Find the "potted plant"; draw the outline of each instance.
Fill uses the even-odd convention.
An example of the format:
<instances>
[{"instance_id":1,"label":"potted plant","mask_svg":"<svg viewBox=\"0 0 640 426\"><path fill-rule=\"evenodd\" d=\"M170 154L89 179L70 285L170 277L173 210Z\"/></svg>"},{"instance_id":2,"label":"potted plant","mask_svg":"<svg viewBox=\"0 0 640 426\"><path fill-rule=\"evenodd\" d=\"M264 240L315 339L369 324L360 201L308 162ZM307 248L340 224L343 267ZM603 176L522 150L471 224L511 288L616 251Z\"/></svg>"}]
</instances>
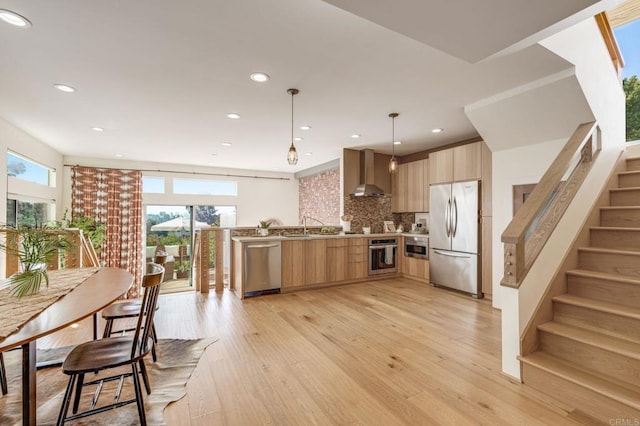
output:
<instances>
[{"instance_id":1,"label":"potted plant","mask_svg":"<svg viewBox=\"0 0 640 426\"><path fill-rule=\"evenodd\" d=\"M190 270L190 266L191 266L189 261L177 261L175 265L176 274L176 278L179 279L184 279L189 277Z\"/></svg>"},{"instance_id":2,"label":"potted plant","mask_svg":"<svg viewBox=\"0 0 640 426\"><path fill-rule=\"evenodd\" d=\"M269 233L268 228L270 227L271 223L271 221L260 221L259 224L259 232L261 236L268 236Z\"/></svg>"},{"instance_id":3,"label":"potted plant","mask_svg":"<svg viewBox=\"0 0 640 426\"><path fill-rule=\"evenodd\" d=\"M56 231L46 226L37 226L19 225L18 227L6 226L2 228L6 233L5 243L0 243L0 249L18 258L20 265L19 271L10 277L11 294L20 297L29 294L37 293L40 289L43 278L48 288L49 280L47 269L47 264L53 260L57 252L63 252L71 248L71 243Z\"/></svg>"}]
</instances>

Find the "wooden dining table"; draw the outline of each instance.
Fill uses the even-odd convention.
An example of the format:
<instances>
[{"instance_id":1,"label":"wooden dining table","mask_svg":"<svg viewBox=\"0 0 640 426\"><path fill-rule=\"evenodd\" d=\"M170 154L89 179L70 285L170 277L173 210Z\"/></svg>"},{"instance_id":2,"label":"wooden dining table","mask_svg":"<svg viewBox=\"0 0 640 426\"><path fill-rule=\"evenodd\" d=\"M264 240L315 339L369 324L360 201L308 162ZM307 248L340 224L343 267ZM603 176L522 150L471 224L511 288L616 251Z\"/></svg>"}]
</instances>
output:
<instances>
[{"instance_id":1,"label":"wooden dining table","mask_svg":"<svg viewBox=\"0 0 640 426\"><path fill-rule=\"evenodd\" d=\"M36 343L37 339L58 331L90 316L94 315L94 323L97 323L97 313L125 294L133 283L134 279L132 274L124 270L112 268L103 268L83 281L70 292L46 308L38 315L26 322L19 330L0 341L0 352L22 346L22 395L23 425L36 425Z\"/></svg>"}]
</instances>

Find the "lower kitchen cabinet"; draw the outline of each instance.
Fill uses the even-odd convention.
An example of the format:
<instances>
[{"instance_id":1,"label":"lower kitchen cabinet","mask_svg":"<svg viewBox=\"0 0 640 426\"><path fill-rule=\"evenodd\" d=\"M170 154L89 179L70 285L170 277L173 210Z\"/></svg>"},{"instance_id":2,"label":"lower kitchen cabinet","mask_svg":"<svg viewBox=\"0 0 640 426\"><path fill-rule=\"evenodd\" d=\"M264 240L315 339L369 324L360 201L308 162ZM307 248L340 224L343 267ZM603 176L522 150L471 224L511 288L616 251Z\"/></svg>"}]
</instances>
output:
<instances>
[{"instance_id":1,"label":"lower kitchen cabinet","mask_svg":"<svg viewBox=\"0 0 640 426\"><path fill-rule=\"evenodd\" d=\"M305 285L310 285L323 283L327 282L327 254L326 252L327 240L321 239L323 240L308 240L304 241L305 245L304 250L305 264Z\"/></svg>"},{"instance_id":2,"label":"lower kitchen cabinet","mask_svg":"<svg viewBox=\"0 0 640 426\"><path fill-rule=\"evenodd\" d=\"M344 239L330 239L326 241L326 282L335 282L347 280L348 262L348 250L347 241Z\"/></svg>"},{"instance_id":3,"label":"lower kitchen cabinet","mask_svg":"<svg viewBox=\"0 0 640 426\"><path fill-rule=\"evenodd\" d=\"M368 255L367 238L353 238L348 240L348 248L347 252L348 256L347 273L347 279L352 280L363 279L368 276Z\"/></svg>"},{"instance_id":4,"label":"lower kitchen cabinet","mask_svg":"<svg viewBox=\"0 0 640 426\"><path fill-rule=\"evenodd\" d=\"M404 276L429 283L429 261L426 259L421 259L412 257L408 257L403 255L402 258L402 272Z\"/></svg>"},{"instance_id":5,"label":"lower kitchen cabinet","mask_svg":"<svg viewBox=\"0 0 640 426\"><path fill-rule=\"evenodd\" d=\"M305 285L305 241L299 240L287 240L282 242L281 247L282 269L282 288L289 288Z\"/></svg>"}]
</instances>

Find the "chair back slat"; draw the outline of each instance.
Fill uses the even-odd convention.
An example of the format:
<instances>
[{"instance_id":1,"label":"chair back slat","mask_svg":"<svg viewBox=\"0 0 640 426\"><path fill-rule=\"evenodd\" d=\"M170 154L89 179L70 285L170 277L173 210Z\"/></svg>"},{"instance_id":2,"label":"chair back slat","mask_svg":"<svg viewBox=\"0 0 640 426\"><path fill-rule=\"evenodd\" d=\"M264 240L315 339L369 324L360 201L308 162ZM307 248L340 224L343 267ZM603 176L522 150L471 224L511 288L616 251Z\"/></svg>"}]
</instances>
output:
<instances>
[{"instance_id":1,"label":"chair back slat","mask_svg":"<svg viewBox=\"0 0 640 426\"><path fill-rule=\"evenodd\" d=\"M139 314L135 331L131 353L132 358L145 352L152 327L154 315L160 288L164 274L164 267L155 263L147 263L147 270L142 283L144 290L140 314Z\"/></svg>"}]
</instances>

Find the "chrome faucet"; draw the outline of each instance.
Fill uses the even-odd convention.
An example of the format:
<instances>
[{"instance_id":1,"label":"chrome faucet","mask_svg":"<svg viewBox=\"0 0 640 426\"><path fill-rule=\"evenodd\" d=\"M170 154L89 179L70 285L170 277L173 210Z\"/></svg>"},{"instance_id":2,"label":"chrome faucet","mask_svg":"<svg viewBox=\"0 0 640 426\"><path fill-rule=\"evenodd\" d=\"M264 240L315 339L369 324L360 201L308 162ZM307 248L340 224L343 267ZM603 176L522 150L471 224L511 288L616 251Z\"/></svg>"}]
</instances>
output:
<instances>
[{"instance_id":1,"label":"chrome faucet","mask_svg":"<svg viewBox=\"0 0 640 426\"><path fill-rule=\"evenodd\" d=\"M308 235L307 226L307 219L310 219L315 221L319 223L324 226L325 224L321 221L312 217L305 215L304 214L302 218L303 230L303 235Z\"/></svg>"}]
</instances>

